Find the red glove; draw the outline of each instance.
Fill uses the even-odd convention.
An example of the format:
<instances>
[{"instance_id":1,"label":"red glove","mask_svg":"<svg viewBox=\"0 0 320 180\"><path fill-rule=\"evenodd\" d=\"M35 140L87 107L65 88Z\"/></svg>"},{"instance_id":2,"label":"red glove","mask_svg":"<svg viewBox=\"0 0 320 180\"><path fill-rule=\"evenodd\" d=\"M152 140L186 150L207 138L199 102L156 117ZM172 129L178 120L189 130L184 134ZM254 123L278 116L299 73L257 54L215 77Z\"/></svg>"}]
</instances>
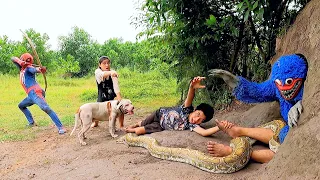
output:
<instances>
[{"instance_id":1,"label":"red glove","mask_svg":"<svg viewBox=\"0 0 320 180\"><path fill-rule=\"evenodd\" d=\"M16 57L12 57L11 60L15 63L21 66L22 67L24 67L28 64L24 61L23 61Z\"/></svg>"},{"instance_id":2,"label":"red glove","mask_svg":"<svg viewBox=\"0 0 320 180\"><path fill-rule=\"evenodd\" d=\"M46 71L47 71L45 66L40 67L39 69L41 73L46 73Z\"/></svg>"}]
</instances>

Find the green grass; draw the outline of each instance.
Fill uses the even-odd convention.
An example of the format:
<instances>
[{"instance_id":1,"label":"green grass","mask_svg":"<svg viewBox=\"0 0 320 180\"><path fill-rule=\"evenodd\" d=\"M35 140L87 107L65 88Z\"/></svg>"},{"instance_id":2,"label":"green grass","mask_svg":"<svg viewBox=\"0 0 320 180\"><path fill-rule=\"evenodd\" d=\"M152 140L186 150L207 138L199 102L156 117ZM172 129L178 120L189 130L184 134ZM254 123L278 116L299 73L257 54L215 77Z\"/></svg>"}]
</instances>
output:
<instances>
[{"instance_id":1,"label":"green grass","mask_svg":"<svg viewBox=\"0 0 320 180\"><path fill-rule=\"evenodd\" d=\"M26 128L27 121L23 113L19 110L18 105L26 96L20 84L18 75L14 76L0 75L0 141L6 141L29 140L34 138L36 133L47 127L54 125L49 116L36 105L31 106L30 110L39 128ZM122 97L131 99L136 109L142 108L150 112L162 106L172 106L178 104L179 96L176 90L177 86L175 79L167 79L161 74L157 72L143 73L132 72L127 69L123 69L118 71L120 75L119 81ZM87 102L95 102L97 97L97 89L94 77L90 77L77 79L64 79L49 76L47 77L48 85L46 96L46 100L51 108L55 111L64 125L68 127L74 125L74 114L79 106ZM40 74L37 79L41 87L45 87L43 78Z\"/></svg>"}]
</instances>

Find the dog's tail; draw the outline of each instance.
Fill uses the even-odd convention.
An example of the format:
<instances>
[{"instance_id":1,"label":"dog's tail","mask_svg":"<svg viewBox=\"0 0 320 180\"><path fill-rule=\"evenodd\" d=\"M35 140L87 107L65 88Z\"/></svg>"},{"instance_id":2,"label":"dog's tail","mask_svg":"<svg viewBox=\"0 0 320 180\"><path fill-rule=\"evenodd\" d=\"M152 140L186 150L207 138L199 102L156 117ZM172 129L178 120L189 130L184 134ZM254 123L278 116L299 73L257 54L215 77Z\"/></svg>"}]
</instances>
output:
<instances>
[{"instance_id":1,"label":"dog's tail","mask_svg":"<svg viewBox=\"0 0 320 180\"><path fill-rule=\"evenodd\" d=\"M81 112L80 108L79 108L76 113L75 116L75 124L73 129L71 133L70 134L71 137L72 135L78 126L78 123L80 119L80 110Z\"/></svg>"}]
</instances>

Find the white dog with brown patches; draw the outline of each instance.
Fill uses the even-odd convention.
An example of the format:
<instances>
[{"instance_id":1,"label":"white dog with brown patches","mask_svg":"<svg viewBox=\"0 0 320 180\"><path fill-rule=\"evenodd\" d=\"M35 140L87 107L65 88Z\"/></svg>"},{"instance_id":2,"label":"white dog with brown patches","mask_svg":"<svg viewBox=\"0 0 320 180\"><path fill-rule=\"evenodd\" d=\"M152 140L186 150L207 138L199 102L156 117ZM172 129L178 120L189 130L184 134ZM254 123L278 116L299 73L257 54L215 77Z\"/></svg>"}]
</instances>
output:
<instances>
[{"instance_id":1,"label":"white dog with brown patches","mask_svg":"<svg viewBox=\"0 0 320 180\"><path fill-rule=\"evenodd\" d=\"M79 133L78 132L78 137L81 145L86 145L86 142L84 142L85 137L85 133L89 130L92 122L97 120L100 121L108 121L109 119L109 131L112 137L114 137L114 138L118 136L115 132L116 127L115 129L116 118L119 117L119 120L120 128L123 128L124 118L124 114L133 114L134 107L129 99L123 99L119 101L115 100L114 100L103 102L87 103L81 106L75 115L75 125L70 135L71 136L77 127L78 125L79 120L82 126L82 127Z\"/></svg>"}]
</instances>

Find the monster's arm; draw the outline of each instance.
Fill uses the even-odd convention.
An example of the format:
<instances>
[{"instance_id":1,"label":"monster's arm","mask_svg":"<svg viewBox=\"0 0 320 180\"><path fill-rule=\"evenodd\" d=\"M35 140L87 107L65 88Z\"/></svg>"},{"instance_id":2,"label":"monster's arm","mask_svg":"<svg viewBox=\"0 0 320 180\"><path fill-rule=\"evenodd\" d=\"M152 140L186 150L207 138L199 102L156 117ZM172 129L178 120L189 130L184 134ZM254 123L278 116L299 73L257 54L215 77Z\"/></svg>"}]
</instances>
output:
<instances>
[{"instance_id":1,"label":"monster's arm","mask_svg":"<svg viewBox=\"0 0 320 180\"><path fill-rule=\"evenodd\" d=\"M251 82L242 77L233 75L233 74L227 71L219 69L213 69L209 71L209 76L217 76L223 78L224 81L233 89L233 93L238 100L248 103L268 102L277 100L276 97L276 88L274 83L270 80L261 83Z\"/></svg>"},{"instance_id":2,"label":"monster's arm","mask_svg":"<svg viewBox=\"0 0 320 180\"><path fill-rule=\"evenodd\" d=\"M265 81L261 83L252 82L242 77L238 76L239 81L236 87L234 88L233 93L238 100L248 103L252 103L269 102L277 100L276 95L276 88L274 82L270 80Z\"/></svg>"}]
</instances>

